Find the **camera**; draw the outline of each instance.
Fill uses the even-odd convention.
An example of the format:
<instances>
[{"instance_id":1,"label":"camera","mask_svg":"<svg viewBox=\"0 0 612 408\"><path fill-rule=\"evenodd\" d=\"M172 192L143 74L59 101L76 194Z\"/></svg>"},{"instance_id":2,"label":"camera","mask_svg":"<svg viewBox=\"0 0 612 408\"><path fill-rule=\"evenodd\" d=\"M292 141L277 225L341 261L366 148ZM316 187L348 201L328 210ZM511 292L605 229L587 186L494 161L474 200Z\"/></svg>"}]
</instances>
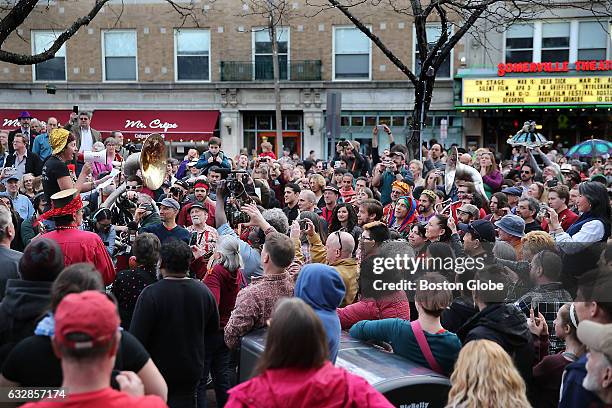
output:
<instances>
[{"instance_id":1,"label":"camera","mask_svg":"<svg viewBox=\"0 0 612 408\"><path fill-rule=\"evenodd\" d=\"M307 230L308 226L307 221L306 219L301 219L298 221L299 227L300 225L300 230Z\"/></svg>"},{"instance_id":2,"label":"camera","mask_svg":"<svg viewBox=\"0 0 612 408\"><path fill-rule=\"evenodd\" d=\"M559 181L556 177L546 182L546 186L549 188L556 187L558 184Z\"/></svg>"},{"instance_id":3,"label":"camera","mask_svg":"<svg viewBox=\"0 0 612 408\"><path fill-rule=\"evenodd\" d=\"M242 223L246 223L250 221L249 215L240 209L241 206L252 201L246 192L244 180L247 175L242 171L231 171L227 173L227 178L220 183L223 183L225 202L225 213L229 224L234 227Z\"/></svg>"}]
</instances>

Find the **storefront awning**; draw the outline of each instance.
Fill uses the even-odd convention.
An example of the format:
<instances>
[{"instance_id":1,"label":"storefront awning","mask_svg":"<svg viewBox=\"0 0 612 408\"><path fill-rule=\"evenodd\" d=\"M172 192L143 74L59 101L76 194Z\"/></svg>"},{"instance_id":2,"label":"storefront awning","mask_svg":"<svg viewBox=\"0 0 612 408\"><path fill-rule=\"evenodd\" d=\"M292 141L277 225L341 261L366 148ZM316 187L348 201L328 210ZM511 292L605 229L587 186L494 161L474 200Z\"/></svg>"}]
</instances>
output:
<instances>
[{"instance_id":1,"label":"storefront awning","mask_svg":"<svg viewBox=\"0 0 612 408\"><path fill-rule=\"evenodd\" d=\"M219 111L210 110L171 111L165 110L161 111L145 110L95 110L92 119L92 127L106 134L112 131L121 131L127 139L143 139L151 133L161 133L166 140L178 142L190 142L205 141L211 138L217 126Z\"/></svg>"},{"instance_id":2,"label":"storefront awning","mask_svg":"<svg viewBox=\"0 0 612 408\"><path fill-rule=\"evenodd\" d=\"M0 130L12 130L19 127L19 122L17 118L21 112L26 111L34 118L46 122L49 117L55 117L59 122L62 125L66 124L69 120L71 110L39 110L17 109L0 109Z\"/></svg>"}]
</instances>

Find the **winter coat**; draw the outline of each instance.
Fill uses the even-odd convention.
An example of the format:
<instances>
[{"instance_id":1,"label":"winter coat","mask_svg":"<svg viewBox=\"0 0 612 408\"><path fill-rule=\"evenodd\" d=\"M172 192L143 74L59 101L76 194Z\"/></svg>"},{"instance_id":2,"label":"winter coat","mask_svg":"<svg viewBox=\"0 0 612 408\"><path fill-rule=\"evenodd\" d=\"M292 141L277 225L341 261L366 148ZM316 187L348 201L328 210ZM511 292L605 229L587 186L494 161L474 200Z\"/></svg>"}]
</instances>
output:
<instances>
[{"instance_id":1,"label":"winter coat","mask_svg":"<svg viewBox=\"0 0 612 408\"><path fill-rule=\"evenodd\" d=\"M295 296L302 299L312 308L322 321L327 336L329 349L329 358L332 363L335 363L339 347L341 330L340 322L336 310L344 298L345 294L345 287L342 279L338 272L333 268L323 264L316 263L305 265L301 270L298 276L294 292Z\"/></svg>"},{"instance_id":2,"label":"winter coat","mask_svg":"<svg viewBox=\"0 0 612 408\"><path fill-rule=\"evenodd\" d=\"M213 156L210 151L206 151L199 159L196 164L196 168L201 169L203 174L207 174L210 168L214 166L220 167L222 168L231 169L231 165L228 159L223 151L219 151L214 160L209 163L209 159Z\"/></svg>"},{"instance_id":3,"label":"winter coat","mask_svg":"<svg viewBox=\"0 0 612 408\"><path fill-rule=\"evenodd\" d=\"M345 307L337 309L337 313L343 330L348 330L356 323L363 320L377 320L389 318L398 318L410 321L410 309L408 299L404 291L398 291L379 299L366 298Z\"/></svg>"},{"instance_id":4,"label":"winter coat","mask_svg":"<svg viewBox=\"0 0 612 408\"><path fill-rule=\"evenodd\" d=\"M377 391L362 378L352 374L341 368L335 367L327 361L320 369L300 370L291 368L283 369L268 369L262 374L229 390L230 399L224 407L229 408L249 407L254 408L279 408L283 407L301 408L324 407L329 408L350 407L354 408L365 407L371 408L388 407L393 407L385 397Z\"/></svg>"},{"instance_id":5,"label":"winter coat","mask_svg":"<svg viewBox=\"0 0 612 408\"><path fill-rule=\"evenodd\" d=\"M50 295L52 282L33 281L29 281L18 279L9 279L7 282L5 296L0 304L0 366L15 344L23 339L33 334L38 319L42 317L45 310L50 304Z\"/></svg>"},{"instance_id":6,"label":"winter coat","mask_svg":"<svg viewBox=\"0 0 612 408\"><path fill-rule=\"evenodd\" d=\"M532 336L528 328L525 315L514 305L508 304L495 303L487 306L463 325L456 333L464 344L472 340L487 339L497 343L512 357L517 368L528 387L531 383L533 362L535 357Z\"/></svg>"}]
</instances>

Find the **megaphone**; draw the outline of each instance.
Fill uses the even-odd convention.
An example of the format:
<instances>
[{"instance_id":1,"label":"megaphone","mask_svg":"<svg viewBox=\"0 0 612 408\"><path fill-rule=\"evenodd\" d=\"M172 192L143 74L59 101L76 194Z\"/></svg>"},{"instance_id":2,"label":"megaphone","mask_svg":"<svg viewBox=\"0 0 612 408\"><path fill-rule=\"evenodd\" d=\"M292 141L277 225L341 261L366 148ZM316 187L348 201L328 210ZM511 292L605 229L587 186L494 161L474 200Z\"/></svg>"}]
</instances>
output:
<instances>
[{"instance_id":1,"label":"megaphone","mask_svg":"<svg viewBox=\"0 0 612 408\"><path fill-rule=\"evenodd\" d=\"M79 153L78 160L87 163L96 163L107 164L107 154L106 149L97 152L91 151L87 151Z\"/></svg>"}]
</instances>

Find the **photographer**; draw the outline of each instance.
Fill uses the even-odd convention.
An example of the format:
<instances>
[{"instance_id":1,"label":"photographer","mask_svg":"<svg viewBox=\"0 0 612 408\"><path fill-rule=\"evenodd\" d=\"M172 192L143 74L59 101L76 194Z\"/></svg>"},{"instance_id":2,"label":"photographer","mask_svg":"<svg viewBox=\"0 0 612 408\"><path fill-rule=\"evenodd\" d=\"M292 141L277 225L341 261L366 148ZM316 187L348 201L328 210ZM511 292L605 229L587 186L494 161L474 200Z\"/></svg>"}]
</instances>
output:
<instances>
[{"instance_id":1,"label":"photographer","mask_svg":"<svg viewBox=\"0 0 612 408\"><path fill-rule=\"evenodd\" d=\"M288 222L286 217L281 210L276 208L264 211L262 215L254 204L244 204L240 210L249 215L250 221L242 226L253 227L248 235L248 243L242 240L240 242L240 252L244 262L243 274L249 284L252 277L263 276L263 270L261 262L261 250L265 241L265 236L273 232L279 232L286 235L288 228ZM231 235L239 237L229 224L227 219L226 210L226 198L231 198L231 195L226 186L226 180L218 182L215 218L218 233L220 237L224 235Z\"/></svg>"},{"instance_id":2,"label":"photographer","mask_svg":"<svg viewBox=\"0 0 612 408\"><path fill-rule=\"evenodd\" d=\"M352 173L354 177L358 177L362 175L362 171L366 166L366 160L364 156L359 153L358 146L358 142L346 141L337 142L336 149L336 154L333 159L334 161L338 161L342 160L346 162L348 171Z\"/></svg>"},{"instance_id":3,"label":"photographer","mask_svg":"<svg viewBox=\"0 0 612 408\"><path fill-rule=\"evenodd\" d=\"M112 225L112 216L111 211L107 208L101 208L92 215L90 229L98 235L104 244L110 256L113 257L115 250L116 231L114 225Z\"/></svg>"},{"instance_id":4,"label":"photographer","mask_svg":"<svg viewBox=\"0 0 612 408\"><path fill-rule=\"evenodd\" d=\"M557 185L557 186L550 188L548 194L548 205L556 212L563 231L567 231L572 224L578 219L578 215L573 212L568 208L569 198L569 188L564 185ZM542 221L541 226L544 231L549 232L549 219L547 215Z\"/></svg>"}]
</instances>

